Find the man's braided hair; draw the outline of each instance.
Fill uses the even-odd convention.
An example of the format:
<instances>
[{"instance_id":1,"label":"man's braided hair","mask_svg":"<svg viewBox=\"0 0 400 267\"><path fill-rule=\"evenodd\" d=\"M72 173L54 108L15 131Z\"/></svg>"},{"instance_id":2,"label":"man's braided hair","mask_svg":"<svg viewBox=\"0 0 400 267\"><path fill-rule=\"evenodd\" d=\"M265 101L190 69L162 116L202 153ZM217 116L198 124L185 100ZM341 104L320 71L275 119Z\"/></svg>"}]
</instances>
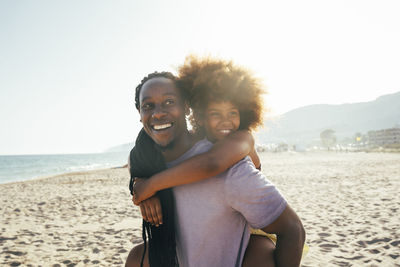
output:
<instances>
[{"instance_id":1,"label":"man's braided hair","mask_svg":"<svg viewBox=\"0 0 400 267\"><path fill-rule=\"evenodd\" d=\"M171 189L165 189L155 194L160 198L163 222L158 228L143 220L142 236L144 243L144 250L141 262L142 267L146 251L146 245L148 241L149 255L149 261L150 267L162 267L160 266L173 267L178 266L176 252L175 229L175 200ZM160 149L142 128L136 140L135 147L131 150L130 157L130 170L131 176L129 188L133 195L133 183L135 177L148 178L157 173L166 169L166 165ZM135 94L135 106L140 112L140 100L139 98L142 87L147 81L153 78L162 77L169 79L176 82L176 78L171 72L154 72L143 78L140 84L136 87Z\"/></svg>"},{"instance_id":2,"label":"man's braided hair","mask_svg":"<svg viewBox=\"0 0 400 267\"><path fill-rule=\"evenodd\" d=\"M157 71L147 75L147 76L143 78L140 84L136 87L135 94L135 105L138 111L140 110L140 98L139 100L141 90L143 85L149 80L153 78L163 77L171 80L175 82L176 82L177 78L178 77L174 76L171 72L157 72Z\"/></svg>"}]
</instances>

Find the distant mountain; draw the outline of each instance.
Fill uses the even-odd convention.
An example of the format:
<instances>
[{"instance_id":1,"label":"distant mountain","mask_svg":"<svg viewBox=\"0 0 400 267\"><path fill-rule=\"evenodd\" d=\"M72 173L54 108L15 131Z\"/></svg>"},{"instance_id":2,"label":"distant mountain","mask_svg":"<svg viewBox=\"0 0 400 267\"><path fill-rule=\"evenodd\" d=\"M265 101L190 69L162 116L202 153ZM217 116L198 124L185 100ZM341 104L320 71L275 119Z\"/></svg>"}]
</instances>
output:
<instances>
[{"instance_id":1,"label":"distant mountain","mask_svg":"<svg viewBox=\"0 0 400 267\"><path fill-rule=\"evenodd\" d=\"M134 144L133 142L131 143L127 143L116 146L109 148L103 152L127 152L127 153L133 148Z\"/></svg>"},{"instance_id":2,"label":"distant mountain","mask_svg":"<svg viewBox=\"0 0 400 267\"><path fill-rule=\"evenodd\" d=\"M364 134L371 130L376 130L395 127L396 125L400 128L400 92L382 96L373 101L369 102L335 105L311 105L295 109L284 114L272 122L265 122L266 130L259 131L256 135L258 143L281 142L285 142L291 144L298 144L307 145L320 140L320 132L326 129L330 129L334 130L336 135L339 140L347 137L353 137L355 133L360 132Z\"/></svg>"}]
</instances>

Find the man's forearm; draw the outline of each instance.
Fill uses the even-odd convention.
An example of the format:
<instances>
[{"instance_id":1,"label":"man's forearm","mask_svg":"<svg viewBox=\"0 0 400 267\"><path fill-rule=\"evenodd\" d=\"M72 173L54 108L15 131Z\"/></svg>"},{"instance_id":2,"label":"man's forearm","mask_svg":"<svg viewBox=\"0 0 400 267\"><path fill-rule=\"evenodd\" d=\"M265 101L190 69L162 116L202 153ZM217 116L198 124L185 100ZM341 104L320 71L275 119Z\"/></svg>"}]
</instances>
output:
<instances>
[{"instance_id":1,"label":"man's forearm","mask_svg":"<svg viewBox=\"0 0 400 267\"><path fill-rule=\"evenodd\" d=\"M277 267L284 266L284 267L295 266L299 266L300 264L303 248L305 240L305 232L303 227L301 224L296 227L293 227L293 231L288 232L290 233L285 233L285 235L278 235L277 240L275 252L275 262Z\"/></svg>"},{"instance_id":2,"label":"man's forearm","mask_svg":"<svg viewBox=\"0 0 400 267\"><path fill-rule=\"evenodd\" d=\"M305 240L305 232L304 228L300 219L290 206L287 203L285 210L281 214L274 222L267 226L262 229L265 233L275 233L277 236L277 240L275 252L275 260L276 266L285 266L283 267L299 266L301 260L302 252Z\"/></svg>"}]
</instances>

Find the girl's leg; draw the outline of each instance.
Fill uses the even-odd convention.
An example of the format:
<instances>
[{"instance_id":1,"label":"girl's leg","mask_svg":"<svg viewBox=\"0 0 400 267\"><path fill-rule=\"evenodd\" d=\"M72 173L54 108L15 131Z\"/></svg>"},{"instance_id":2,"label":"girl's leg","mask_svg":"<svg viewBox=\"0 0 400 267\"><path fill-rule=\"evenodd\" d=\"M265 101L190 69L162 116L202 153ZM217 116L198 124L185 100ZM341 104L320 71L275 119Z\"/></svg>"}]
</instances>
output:
<instances>
[{"instance_id":1,"label":"girl's leg","mask_svg":"<svg viewBox=\"0 0 400 267\"><path fill-rule=\"evenodd\" d=\"M275 245L268 237L259 235L254 235L252 234L247 248L245 254L242 267L275 267L274 257L274 253Z\"/></svg>"},{"instance_id":2,"label":"girl's leg","mask_svg":"<svg viewBox=\"0 0 400 267\"><path fill-rule=\"evenodd\" d=\"M125 266L126 267L140 267L140 265L143 253L144 248L144 244L142 243L133 248L130 252L126 261ZM146 254L144 258L143 267L149 267L148 254L148 249L146 249Z\"/></svg>"}]
</instances>

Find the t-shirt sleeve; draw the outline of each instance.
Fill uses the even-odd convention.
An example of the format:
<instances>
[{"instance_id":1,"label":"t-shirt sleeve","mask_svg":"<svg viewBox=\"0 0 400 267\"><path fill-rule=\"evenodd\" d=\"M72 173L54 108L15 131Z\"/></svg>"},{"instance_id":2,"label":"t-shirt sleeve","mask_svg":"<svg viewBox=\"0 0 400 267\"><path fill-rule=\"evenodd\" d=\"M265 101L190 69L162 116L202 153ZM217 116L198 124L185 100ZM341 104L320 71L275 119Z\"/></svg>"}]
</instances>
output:
<instances>
[{"instance_id":1,"label":"t-shirt sleeve","mask_svg":"<svg viewBox=\"0 0 400 267\"><path fill-rule=\"evenodd\" d=\"M226 200L231 207L242 214L247 220L251 227L259 229L267 226L277 219L286 207L286 202L284 198L274 185L258 170L254 166L249 158L247 157L228 170L225 182L225 194Z\"/></svg>"}]
</instances>

